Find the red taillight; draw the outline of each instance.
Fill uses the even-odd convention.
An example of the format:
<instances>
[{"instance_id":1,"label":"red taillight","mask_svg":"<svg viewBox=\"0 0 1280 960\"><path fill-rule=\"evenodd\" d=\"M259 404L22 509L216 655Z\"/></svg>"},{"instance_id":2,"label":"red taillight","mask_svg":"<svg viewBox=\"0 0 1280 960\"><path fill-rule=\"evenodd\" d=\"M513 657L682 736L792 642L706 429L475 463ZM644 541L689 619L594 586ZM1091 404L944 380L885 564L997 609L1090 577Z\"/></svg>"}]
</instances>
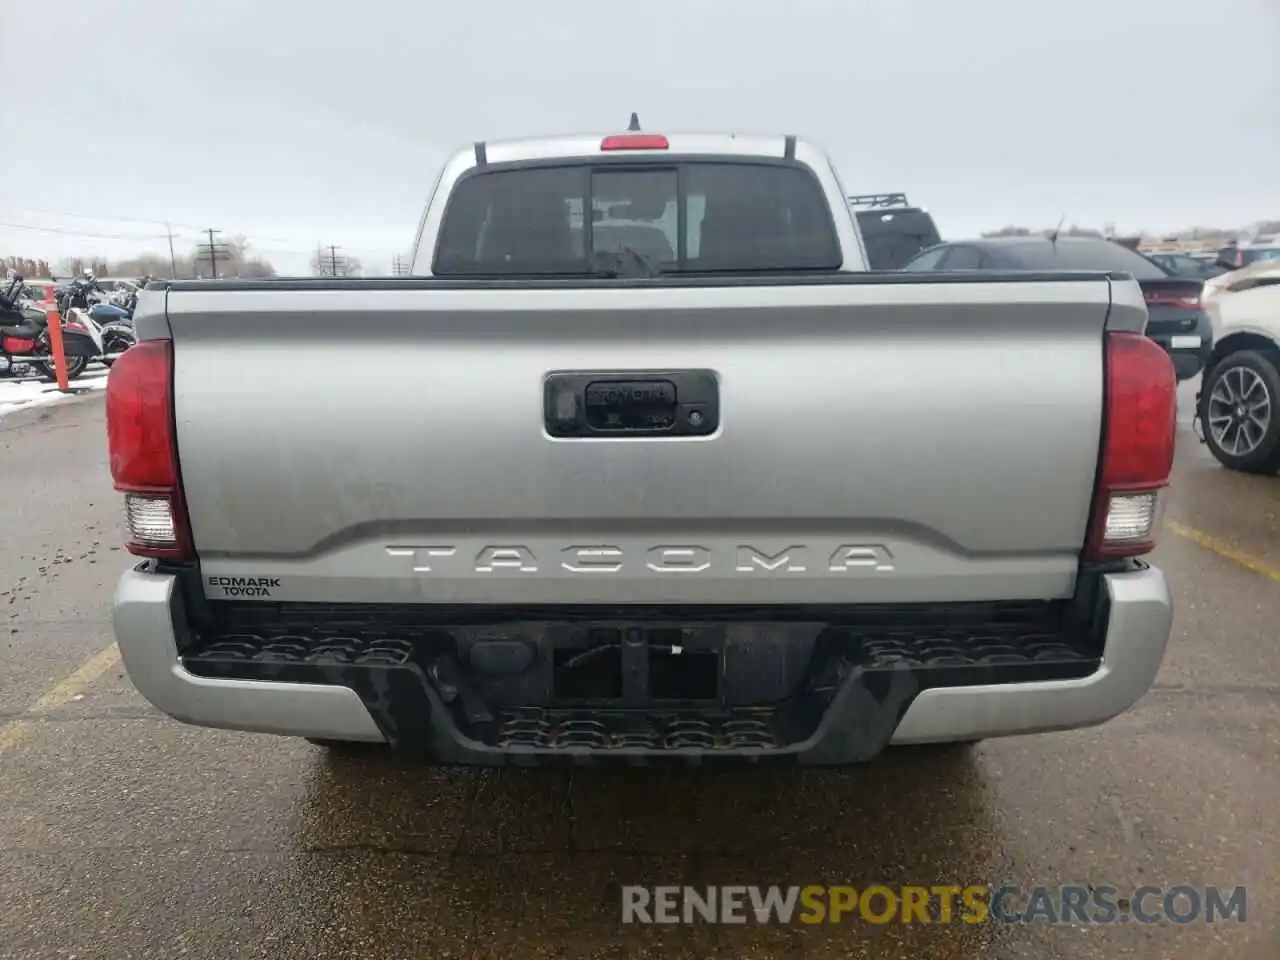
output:
<instances>
[{"instance_id":1,"label":"red taillight","mask_svg":"<svg viewBox=\"0 0 1280 960\"><path fill-rule=\"evenodd\" d=\"M1202 304L1199 295L1191 294L1176 294L1158 291L1145 293L1145 301L1148 307L1162 306L1183 309L1198 310Z\"/></svg>"},{"instance_id":2,"label":"red taillight","mask_svg":"<svg viewBox=\"0 0 1280 960\"><path fill-rule=\"evenodd\" d=\"M1086 559L1139 556L1153 550L1161 514L1160 491L1168 485L1173 464L1176 421L1176 379L1171 359L1159 345L1141 334L1117 333L1107 335L1105 363L1104 440L1096 494L1085 551Z\"/></svg>"},{"instance_id":3,"label":"red taillight","mask_svg":"<svg viewBox=\"0 0 1280 960\"><path fill-rule=\"evenodd\" d=\"M192 555L192 542L179 480L172 398L172 346L170 341L143 341L121 355L109 371L106 393L106 414L110 467L115 489L125 494L126 519L130 535L127 550L139 556L185 560Z\"/></svg>"},{"instance_id":4,"label":"red taillight","mask_svg":"<svg viewBox=\"0 0 1280 960\"><path fill-rule=\"evenodd\" d=\"M0 337L0 349L11 355L26 355L35 352L36 341L31 339L9 337Z\"/></svg>"},{"instance_id":5,"label":"red taillight","mask_svg":"<svg viewBox=\"0 0 1280 960\"><path fill-rule=\"evenodd\" d=\"M669 141L665 136L645 133L629 133L608 136L603 139L600 147L601 151L622 150L665 150L669 148Z\"/></svg>"}]
</instances>

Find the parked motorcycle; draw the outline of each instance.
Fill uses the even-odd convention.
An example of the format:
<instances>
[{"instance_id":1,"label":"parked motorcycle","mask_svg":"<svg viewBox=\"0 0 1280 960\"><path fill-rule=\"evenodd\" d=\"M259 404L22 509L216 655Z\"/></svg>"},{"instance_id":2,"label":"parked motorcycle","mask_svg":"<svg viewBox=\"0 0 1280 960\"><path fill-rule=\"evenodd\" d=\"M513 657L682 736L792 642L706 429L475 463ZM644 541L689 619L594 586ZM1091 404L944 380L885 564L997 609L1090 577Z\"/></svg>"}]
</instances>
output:
<instances>
[{"instance_id":1,"label":"parked motorcycle","mask_svg":"<svg viewBox=\"0 0 1280 960\"><path fill-rule=\"evenodd\" d=\"M61 316L66 317L73 308L87 311L102 299L102 292L92 272L86 270L81 276L73 279L59 290L57 296L57 306Z\"/></svg>"},{"instance_id":2,"label":"parked motorcycle","mask_svg":"<svg viewBox=\"0 0 1280 960\"><path fill-rule=\"evenodd\" d=\"M127 350L136 345L137 340L131 316L128 320L101 325L100 331L102 346L102 353L99 359L102 364L109 368L119 356Z\"/></svg>"},{"instance_id":3,"label":"parked motorcycle","mask_svg":"<svg viewBox=\"0 0 1280 960\"><path fill-rule=\"evenodd\" d=\"M90 314L100 325L115 322L132 322L132 309L114 301L110 302L97 301L92 303L88 309Z\"/></svg>"},{"instance_id":4,"label":"parked motorcycle","mask_svg":"<svg viewBox=\"0 0 1280 960\"><path fill-rule=\"evenodd\" d=\"M109 368L120 354L137 343L132 316L137 302L137 289L124 288L112 294L108 301L95 300L92 291L88 297L90 303L89 316L99 327L103 345L102 363Z\"/></svg>"},{"instance_id":5,"label":"parked motorcycle","mask_svg":"<svg viewBox=\"0 0 1280 960\"><path fill-rule=\"evenodd\" d=\"M49 381L56 377L56 367L53 359L47 317L41 308L32 307L22 308L17 302L23 281L22 276L15 276L4 293L0 295L0 377L11 377L17 368L30 365L42 370ZM100 328L88 316L87 311L73 308L61 322L62 341L68 379L79 378L92 359L103 359L104 345Z\"/></svg>"}]
</instances>

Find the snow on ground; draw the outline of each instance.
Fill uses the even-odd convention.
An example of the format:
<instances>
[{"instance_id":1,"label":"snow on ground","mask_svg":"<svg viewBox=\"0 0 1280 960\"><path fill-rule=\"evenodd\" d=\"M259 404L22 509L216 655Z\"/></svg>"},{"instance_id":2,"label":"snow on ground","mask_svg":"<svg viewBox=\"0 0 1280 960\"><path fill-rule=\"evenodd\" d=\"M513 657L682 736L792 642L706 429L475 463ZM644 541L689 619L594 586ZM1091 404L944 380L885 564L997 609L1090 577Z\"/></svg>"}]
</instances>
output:
<instances>
[{"instance_id":1,"label":"snow on ground","mask_svg":"<svg viewBox=\"0 0 1280 960\"><path fill-rule=\"evenodd\" d=\"M94 366L75 380L70 381L69 386L71 392L65 395L58 391L56 383L49 383L35 377L18 380L0 379L0 418L14 411L31 407L55 404L78 394L105 390L108 370Z\"/></svg>"}]
</instances>

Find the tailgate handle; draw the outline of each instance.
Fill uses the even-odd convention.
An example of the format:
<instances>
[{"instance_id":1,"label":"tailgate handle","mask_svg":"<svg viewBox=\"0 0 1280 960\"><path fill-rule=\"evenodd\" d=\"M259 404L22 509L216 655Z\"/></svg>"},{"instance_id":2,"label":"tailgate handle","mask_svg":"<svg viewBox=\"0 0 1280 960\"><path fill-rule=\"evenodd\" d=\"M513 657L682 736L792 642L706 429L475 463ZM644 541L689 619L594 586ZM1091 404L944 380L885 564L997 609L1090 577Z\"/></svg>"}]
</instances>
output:
<instances>
[{"instance_id":1,"label":"tailgate handle","mask_svg":"<svg viewBox=\"0 0 1280 960\"><path fill-rule=\"evenodd\" d=\"M545 427L550 435L559 437L660 436L699 436L714 433L719 423L718 382L712 371L620 371L578 372L549 373L544 386Z\"/></svg>"},{"instance_id":2,"label":"tailgate handle","mask_svg":"<svg viewBox=\"0 0 1280 960\"><path fill-rule=\"evenodd\" d=\"M599 381L589 384L586 389L585 410L588 426L598 430L670 429L675 424L677 409L675 385L668 380L631 380L627 381Z\"/></svg>"}]
</instances>

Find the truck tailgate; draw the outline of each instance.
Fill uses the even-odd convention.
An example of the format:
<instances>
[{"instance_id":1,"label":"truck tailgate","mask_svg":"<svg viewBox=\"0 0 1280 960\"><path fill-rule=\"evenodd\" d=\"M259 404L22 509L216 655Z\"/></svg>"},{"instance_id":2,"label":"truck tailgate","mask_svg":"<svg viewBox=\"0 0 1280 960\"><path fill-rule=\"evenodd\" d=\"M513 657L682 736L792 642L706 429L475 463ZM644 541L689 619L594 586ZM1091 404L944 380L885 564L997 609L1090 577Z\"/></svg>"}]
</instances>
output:
<instances>
[{"instance_id":1,"label":"truck tailgate","mask_svg":"<svg viewBox=\"0 0 1280 960\"><path fill-rule=\"evenodd\" d=\"M207 595L271 601L506 603L849 603L1060 598L1072 595L1095 482L1103 413L1103 332L1111 302L1111 282L1102 275L1054 280L545 287L416 283L269 289L170 289L166 308L174 349L177 440L185 496ZM545 424L543 394L547 374L568 370L607 374L641 370L711 370L719 391L719 428L706 437L552 438Z\"/></svg>"}]
</instances>

